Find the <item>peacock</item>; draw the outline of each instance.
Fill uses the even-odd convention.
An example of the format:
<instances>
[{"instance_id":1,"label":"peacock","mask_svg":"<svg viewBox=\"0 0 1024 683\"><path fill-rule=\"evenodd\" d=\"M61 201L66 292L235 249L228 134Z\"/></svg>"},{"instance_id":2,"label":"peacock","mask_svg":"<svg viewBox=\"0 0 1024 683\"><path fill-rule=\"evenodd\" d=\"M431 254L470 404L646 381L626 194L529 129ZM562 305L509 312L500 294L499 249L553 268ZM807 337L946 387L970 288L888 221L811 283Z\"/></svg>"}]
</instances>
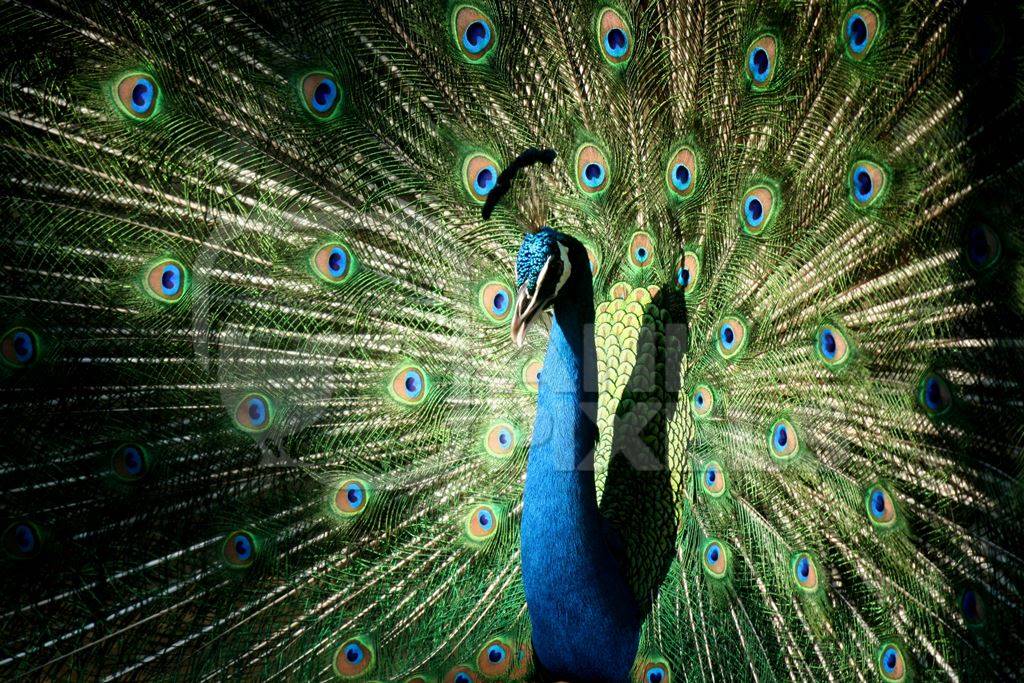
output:
<instances>
[{"instance_id":1,"label":"peacock","mask_svg":"<svg viewBox=\"0 0 1024 683\"><path fill-rule=\"evenodd\" d=\"M0 680L523 681L1009 680L1024 676L1024 371L1024 194L1023 6L972 0L342 0L334 2L7 0L0 10L0 267L0 412L4 434L0 472Z\"/></svg>"}]
</instances>

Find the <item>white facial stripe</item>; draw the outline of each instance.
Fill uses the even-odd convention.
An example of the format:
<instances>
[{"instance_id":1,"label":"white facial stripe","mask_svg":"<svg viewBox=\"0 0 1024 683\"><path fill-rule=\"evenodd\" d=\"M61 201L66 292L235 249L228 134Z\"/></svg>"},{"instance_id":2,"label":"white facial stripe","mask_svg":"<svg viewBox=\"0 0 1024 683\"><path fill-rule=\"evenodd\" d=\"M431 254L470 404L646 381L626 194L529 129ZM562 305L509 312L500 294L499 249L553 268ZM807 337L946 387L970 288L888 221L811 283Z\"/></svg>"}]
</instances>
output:
<instances>
[{"instance_id":1,"label":"white facial stripe","mask_svg":"<svg viewBox=\"0 0 1024 683\"><path fill-rule=\"evenodd\" d=\"M563 269L560 279L555 289L555 294L556 296L567 281L571 273L571 267L568 254L568 248L560 242L558 242Z\"/></svg>"}]
</instances>

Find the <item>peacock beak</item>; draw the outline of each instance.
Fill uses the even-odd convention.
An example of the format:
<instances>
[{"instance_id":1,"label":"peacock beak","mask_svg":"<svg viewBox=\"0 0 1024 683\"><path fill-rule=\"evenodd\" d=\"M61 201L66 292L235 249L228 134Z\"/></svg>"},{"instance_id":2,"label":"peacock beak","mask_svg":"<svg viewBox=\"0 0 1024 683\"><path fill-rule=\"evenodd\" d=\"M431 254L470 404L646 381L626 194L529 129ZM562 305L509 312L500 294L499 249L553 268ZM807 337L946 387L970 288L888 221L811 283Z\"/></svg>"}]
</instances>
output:
<instances>
[{"instance_id":1,"label":"peacock beak","mask_svg":"<svg viewBox=\"0 0 1024 683\"><path fill-rule=\"evenodd\" d=\"M554 257L549 257L546 261L539 274L532 294L525 283L520 287L517 294L516 305L511 324L511 337L518 348L523 346L529 325L556 295L563 281L558 266L550 267L559 261Z\"/></svg>"}]
</instances>

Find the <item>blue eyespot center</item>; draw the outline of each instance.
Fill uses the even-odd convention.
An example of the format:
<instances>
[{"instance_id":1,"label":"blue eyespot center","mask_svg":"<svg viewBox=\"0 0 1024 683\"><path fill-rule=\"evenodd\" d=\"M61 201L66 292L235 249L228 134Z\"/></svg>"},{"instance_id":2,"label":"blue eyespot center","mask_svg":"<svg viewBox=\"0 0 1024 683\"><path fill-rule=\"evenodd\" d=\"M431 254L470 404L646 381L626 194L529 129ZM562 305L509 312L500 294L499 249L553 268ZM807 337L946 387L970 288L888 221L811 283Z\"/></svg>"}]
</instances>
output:
<instances>
[{"instance_id":1,"label":"blue eyespot center","mask_svg":"<svg viewBox=\"0 0 1024 683\"><path fill-rule=\"evenodd\" d=\"M775 430L774 441L776 449L780 451L785 448L789 440L788 431L784 425L778 425Z\"/></svg>"},{"instance_id":2,"label":"blue eyespot center","mask_svg":"<svg viewBox=\"0 0 1024 683\"><path fill-rule=\"evenodd\" d=\"M339 277L344 274L347 268L347 263L348 257L344 250L339 247L334 247L330 252L328 258L328 269L331 275L335 277Z\"/></svg>"},{"instance_id":3,"label":"blue eyespot center","mask_svg":"<svg viewBox=\"0 0 1024 683\"><path fill-rule=\"evenodd\" d=\"M505 659L505 652L503 648L497 645L492 645L488 650L487 656L489 661L496 664L499 663Z\"/></svg>"},{"instance_id":4,"label":"blue eyespot center","mask_svg":"<svg viewBox=\"0 0 1024 683\"><path fill-rule=\"evenodd\" d=\"M616 27L609 30L605 35L604 42L605 48L609 55L615 58L619 58L625 55L628 49L628 38L625 32L621 29Z\"/></svg>"},{"instance_id":5,"label":"blue eyespot center","mask_svg":"<svg viewBox=\"0 0 1024 683\"><path fill-rule=\"evenodd\" d=\"M511 442L511 436L510 432L506 429L502 429L498 435L498 441L500 445L504 448L508 446Z\"/></svg>"},{"instance_id":6,"label":"blue eyespot center","mask_svg":"<svg viewBox=\"0 0 1024 683\"><path fill-rule=\"evenodd\" d=\"M362 648L355 644L351 644L346 647L344 654L347 661L353 664L357 664L361 662L364 656Z\"/></svg>"},{"instance_id":7,"label":"blue eyespot center","mask_svg":"<svg viewBox=\"0 0 1024 683\"><path fill-rule=\"evenodd\" d=\"M695 397L694 400L697 407L703 407L705 401L704 397L702 393L698 393Z\"/></svg>"},{"instance_id":8,"label":"blue eyespot center","mask_svg":"<svg viewBox=\"0 0 1024 683\"><path fill-rule=\"evenodd\" d=\"M466 50L473 54L478 54L489 44L491 37L491 29L485 21L477 20L470 23L465 30L462 39L462 43Z\"/></svg>"},{"instance_id":9,"label":"blue eyespot center","mask_svg":"<svg viewBox=\"0 0 1024 683\"><path fill-rule=\"evenodd\" d=\"M336 101L338 92L337 87L333 80L329 78L323 78L314 90L312 98L312 107L318 112L323 113L331 109Z\"/></svg>"},{"instance_id":10,"label":"blue eyespot center","mask_svg":"<svg viewBox=\"0 0 1024 683\"><path fill-rule=\"evenodd\" d=\"M238 558L244 560L249 558L252 548L250 541L244 536L238 536L234 543L234 548Z\"/></svg>"},{"instance_id":11,"label":"blue eyespot center","mask_svg":"<svg viewBox=\"0 0 1024 683\"><path fill-rule=\"evenodd\" d=\"M854 13L847 22L847 34L849 38L849 44L852 51L859 54L864 50L867 44L868 36L868 29L864 20L860 14Z\"/></svg>"},{"instance_id":12,"label":"blue eyespot center","mask_svg":"<svg viewBox=\"0 0 1024 683\"><path fill-rule=\"evenodd\" d=\"M481 511L478 515L478 521L481 527L486 530L490 528L492 521L490 514L485 511Z\"/></svg>"},{"instance_id":13,"label":"blue eyespot center","mask_svg":"<svg viewBox=\"0 0 1024 683\"><path fill-rule=\"evenodd\" d=\"M717 563L720 557L720 550L717 544L713 544L708 548L707 555L707 559L709 563L713 564Z\"/></svg>"},{"instance_id":14,"label":"blue eyespot center","mask_svg":"<svg viewBox=\"0 0 1024 683\"><path fill-rule=\"evenodd\" d=\"M601 164L590 162L584 167L583 176L584 183L589 187L594 188L599 187L604 180L605 174L604 168Z\"/></svg>"},{"instance_id":15,"label":"blue eyespot center","mask_svg":"<svg viewBox=\"0 0 1024 683\"><path fill-rule=\"evenodd\" d=\"M884 653L882 659L883 667L887 673L893 673L897 666L898 660L898 655L894 648L890 647Z\"/></svg>"},{"instance_id":16,"label":"blue eyespot center","mask_svg":"<svg viewBox=\"0 0 1024 683\"><path fill-rule=\"evenodd\" d=\"M873 193L873 182L870 174L864 166L859 166L854 172L854 190L856 198L862 202L869 200Z\"/></svg>"},{"instance_id":17,"label":"blue eyespot center","mask_svg":"<svg viewBox=\"0 0 1024 683\"><path fill-rule=\"evenodd\" d=\"M34 344L31 335L26 332L20 331L13 334L13 343L15 356L18 361L24 363L30 361L34 354Z\"/></svg>"},{"instance_id":18,"label":"blue eyespot center","mask_svg":"<svg viewBox=\"0 0 1024 683\"><path fill-rule=\"evenodd\" d=\"M421 380L418 374L413 371L408 371L404 380L404 385L406 393L410 396L414 396L418 394L422 386Z\"/></svg>"},{"instance_id":19,"label":"blue eyespot center","mask_svg":"<svg viewBox=\"0 0 1024 683\"><path fill-rule=\"evenodd\" d=\"M749 59L749 67L755 81L761 83L767 80L770 69L770 58L767 51L762 47L757 47L751 53Z\"/></svg>"},{"instance_id":20,"label":"blue eyespot center","mask_svg":"<svg viewBox=\"0 0 1024 683\"><path fill-rule=\"evenodd\" d=\"M248 416L253 426L260 426L266 421L266 406L262 399L255 398L250 400L247 410Z\"/></svg>"},{"instance_id":21,"label":"blue eyespot center","mask_svg":"<svg viewBox=\"0 0 1024 683\"><path fill-rule=\"evenodd\" d=\"M823 355L830 360L835 358L837 350L837 344L833 331L826 329L822 331L821 340L821 348Z\"/></svg>"},{"instance_id":22,"label":"blue eyespot center","mask_svg":"<svg viewBox=\"0 0 1024 683\"><path fill-rule=\"evenodd\" d=\"M677 270L677 281L680 286L686 287L689 283L690 277L690 270L684 267Z\"/></svg>"},{"instance_id":23,"label":"blue eyespot center","mask_svg":"<svg viewBox=\"0 0 1024 683\"><path fill-rule=\"evenodd\" d=\"M709 486L713 486L717 479L717 473L713 468L709 468L706 473L706 481Z\"/></svg>"},{"instance_id":24,"label":"blue eyespot center","mask_svg":"<svg viewBox=\"0 0 1024 683\"><path fill-rule=\"evenodd\" d=\"M478 172L474 180L474 190L479 195L486 195L495 187L497 180L497 172L494 166L487 166Z\"/></svg>"},{"instance_id":25,"label":"blue eyespot center","mask_svg":"<svg viewBox=\"0 0 1024 683\"><path fill-rule=\"evenodd\" d=\"M131 91L131 108L137 113L142 114L147 112L150 108L153 102L154 88L153 84L148 78L139 78Z\"/></svg>"},{"instance_id":26,"label":"blue eyespot center","mask_svg":"<svg viewBox=\"0 0 1024 683\"><path fill-rule=\"evenodd\" d=\"M472 679L466 674L461 672L456 675L454 679L455 683L472 683Z\"/></svg>"},{"instance_id":27,"label":"blue eyespot center","mask_svg":"<svg viewBox=\"0 0 1024 683\"><path fill-rule=\"evenodd\" d=\"M664 679L665 673L663 669L659 668L653 668L648 671L646 678L648 683L661 683Z\"/></svg>"},{"instance_id":28,"label":"blue eyespot center","mask_svg":"<svg viewBox=\"0 0 1024 683\"><path fill-rule=\"evenodd\" d=\"M174 296L180 291L181 281L181 272L179 267L173 264L169 264L164 267L161 276L161 289L163 294L167 296Z\"/></svg>"},{"instance_id":29,"label":"blue eyespot center","mask_svg":"<svg viewBox=\"0 0 1024 683\"><path fill-rule=\"evenodd\" d=\"M885 496L882 491L876 490L871 497L871 507L872 513L876 518L880 518L884 515L885 509Z\"/></svg>"},{"instance_id":30,"label":"blue eyespot center","mask_svg":"<svg viewBox=\"0 0 1024 683\"><path fill-rule=\"evenodd\" d=\"M727 349L732 347L735 341L735 333L731 326L732 325L724 325L721 331L721 339L723 344Z\"/></svg>"},{"instance_id":31,"label":"blue eyespot center","mask_svg":"<svg viewBox=\"0 0 1024 683\"><path fill-rule=\"evenodd\" d=\"M763 205L757 197L752 196L747 198L745 205L745 213L748 223L754 226L760 225L764 217Z\"/></svg>"},{"instance_id":32,"label":"blue eyespot center","mask_svg":"<svg viewBox=\"0 0 1024 683\"><path fill-rule=\"evenodd\" d=\"M925 392L925 401L928 408L933 410L937 410L943 407L944 401L942 389L940 382L934 378L929 378L926 383Z\"/></svg>"},{"instance_id":33,"label":"blue eyespot center","mask_svg":"<svg viewBox=\"0 0 1024 683\"><path fill-rule=\"evenodd\" d=\"M810 572L810 563L807 557L801 557L797 564L797 571L798 575L802 580L806 580L809 576Z\"/></svg>"},{"instance_id":34,"label":"blue eyespot center","mask_svg":"<svg viewBox=\"0 0 1024 683\"><path fill-rule=\"evenodd\" d=\"M20 524L14 529L15 542L19 552L26 553L32 552L35 548L36 542L34 531L26 524Z\"/></svg>"},{"instance_id":35,"label":"blue eyespot center","mask_svg":"<svg viewBox=\"0 0 1024 683\"><path fill-rule=\"evenodd\" d=\"M136 448L129 446L124 449L123 454L124 470L130 474L138 474L142 468L142 456Z\"/></svg>"},{"instance_id":36,"label":"blue eyespot center","mask_svg":"<svg viewBox=\"0 0 1024 683\"><path fill-rule=\"evenodd\" d=\"M638 262L642 263L646 261L649 255L649 253L645 247L639 247L634 253Z\"/></svg>"},{"instance_id":37,"label":"blue eyespot center","mask_svg":"<svg viewBox=\"0 0 1024 683\"><path fill-rule=\"evenodd\" d=\"M508 310L509 300L507 294L503 291L499 291L494 296L492 302L492 311L498 315L502 315Z\"/></svg>"},{"instance_id":38,"label":"blue eyespot center","mask_svg":"<svg viewBox=\"0 0 1024 683\"><path fill-rule=\"evenodd\" d=\"M692 175L689 168L684 163L678 163L674 168L672 176L674 186L681 191L688 189L692 181Z\"/></svg>"}]
</instances>

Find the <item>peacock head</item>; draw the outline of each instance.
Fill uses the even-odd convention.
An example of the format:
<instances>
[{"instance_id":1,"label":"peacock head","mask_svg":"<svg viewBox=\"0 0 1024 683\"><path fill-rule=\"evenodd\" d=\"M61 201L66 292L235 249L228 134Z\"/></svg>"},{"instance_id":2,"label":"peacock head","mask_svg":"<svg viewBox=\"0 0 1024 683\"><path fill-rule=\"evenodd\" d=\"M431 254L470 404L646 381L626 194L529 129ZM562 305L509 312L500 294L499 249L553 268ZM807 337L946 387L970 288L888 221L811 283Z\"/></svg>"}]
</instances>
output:
<instances>
[{"instance_id":1,"label":"peacock head","mask_svg":"<svg viewBox=\"0 0 1024 683\"><path fill-rule=\"evenodd\" d=\"M518 252L516 263L516 282L518 289L515 309L511 324L511 332L514 343L522 347L529 324L544 310L554 305L565 289L572 275L574 261L586 258L583 246L577 240L545 226L536 232L527 234Z\"/></svg>"}]
</instances>

